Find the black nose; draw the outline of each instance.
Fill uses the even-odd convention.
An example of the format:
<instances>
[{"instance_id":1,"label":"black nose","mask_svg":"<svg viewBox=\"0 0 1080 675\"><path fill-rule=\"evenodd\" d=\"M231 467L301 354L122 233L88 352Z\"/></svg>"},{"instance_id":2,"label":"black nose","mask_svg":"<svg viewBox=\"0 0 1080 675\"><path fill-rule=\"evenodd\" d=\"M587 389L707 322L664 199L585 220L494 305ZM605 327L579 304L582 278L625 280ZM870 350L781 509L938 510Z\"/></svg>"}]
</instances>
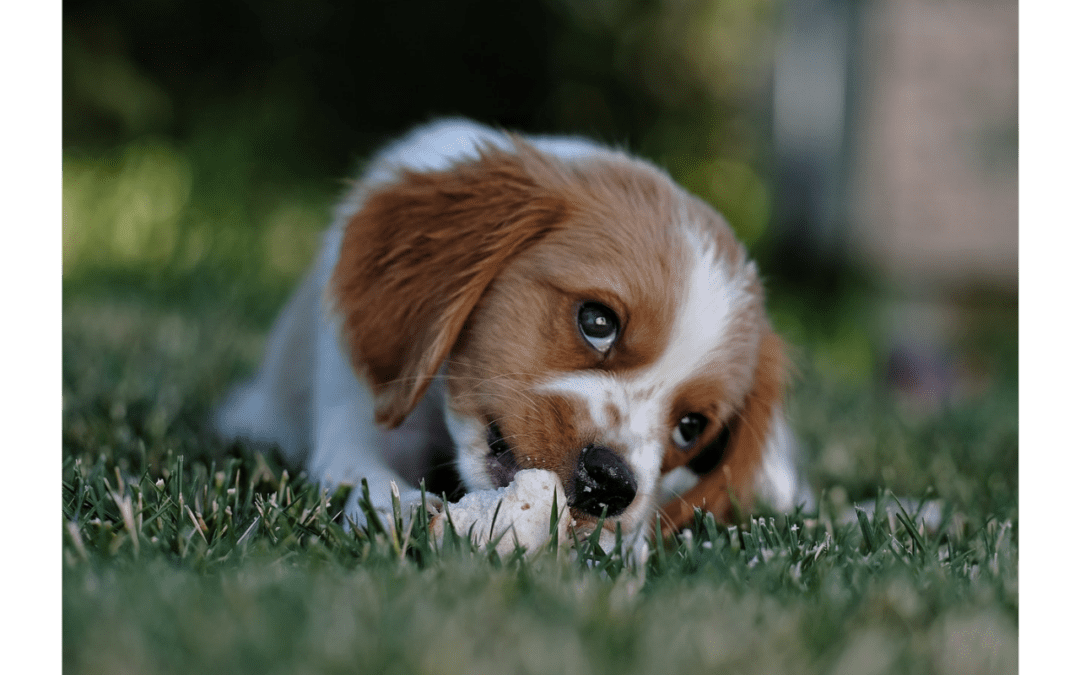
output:
<instances>
[{"instance_id":1,"label":"black nose","mask_svg":"<svg viewBox=\"0 0 1080 675\"><path fill-rule=\"evenodd\" d=\"M635 498L637 486L632 471L615 452L604 446L590 445L582 451L575 473L575 479L572 493L571 506L594 516L600 516L606 506L608 516L614 516L623 512Z\"/></svg>"}]
</instances>

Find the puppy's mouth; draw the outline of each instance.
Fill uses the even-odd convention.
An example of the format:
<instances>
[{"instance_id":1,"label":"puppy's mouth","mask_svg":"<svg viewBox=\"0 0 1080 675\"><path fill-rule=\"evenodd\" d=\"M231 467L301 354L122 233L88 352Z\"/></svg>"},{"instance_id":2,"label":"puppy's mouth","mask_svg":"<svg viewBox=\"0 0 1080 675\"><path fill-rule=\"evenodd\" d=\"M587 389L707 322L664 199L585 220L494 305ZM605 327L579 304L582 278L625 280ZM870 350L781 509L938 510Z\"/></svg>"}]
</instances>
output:
<instances>
[{"instance_id":1,"label":"puppy's mouth","mask_svg":"<svg viewBox=\"0 0 1080 675\"><path fill-rule=\"evenodd\" d=\"M614 533L618 516L625 512L634 498L637 488L633 475L614 455L610 450L598 450L591 446L583 453L583 459L576 475L573 490L567 496L570 500L571 512L578 526L586 528L580 532L588 534L596 524L601 513L606 511L608 516L603 525L604 530ZM489 450L486 456L486 469L493 488L507 487L514 479L517 472L522 469L497 422L488 417L486 440Z\"/></svg>"},{"instance_id":2,"label":"puppy's mouth","mask_svg":"<svg viewBox=\"0 0 1080 675\"><path fill-rule=\"evenodd\" d=\"M505 487L509 485L520 468L509 445L496 422L490 421L487 427L487 441L489 452L486 458L486 467L494 488Z\"/></svg>"}]
</instances>

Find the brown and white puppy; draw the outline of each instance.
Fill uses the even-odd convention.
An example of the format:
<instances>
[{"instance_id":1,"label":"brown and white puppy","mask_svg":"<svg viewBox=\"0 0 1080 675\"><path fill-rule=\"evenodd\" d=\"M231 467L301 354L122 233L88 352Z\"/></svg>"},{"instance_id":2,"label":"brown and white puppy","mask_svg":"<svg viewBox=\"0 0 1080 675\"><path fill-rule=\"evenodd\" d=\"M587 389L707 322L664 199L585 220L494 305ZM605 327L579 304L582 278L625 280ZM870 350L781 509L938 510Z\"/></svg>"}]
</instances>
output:
<instances>
[{"instance_id":1,"label":"brown and white puppy","mask_svg":"<svg viewBox=\"0 0 1080 675\"><path fill-rule=\"evenodd\" d=\"M579 138L513 136L462 120L446 120L422 127L378 154L342 204L315 266L274 327L260 373L222 406L215 421L223 435L273 443L325 487L368 481L376 508L390 510L392 481L407 505L419 504L418 480L430 466L440 445L452 442L461 481L470 492L507 486L520 469L547 469L558 476L578 525L588 528L606 508L606 526L639 531L660 510L667 531L686 523L696 506L727 517L735 501L746 506L760 498L781 509L793 507L798 491L791 436L783 416L785 346L769 326L758 271L721 216L644 161ZM357 488L349 500L346 517L360 522Z\"/></svg>"}]
</instances>

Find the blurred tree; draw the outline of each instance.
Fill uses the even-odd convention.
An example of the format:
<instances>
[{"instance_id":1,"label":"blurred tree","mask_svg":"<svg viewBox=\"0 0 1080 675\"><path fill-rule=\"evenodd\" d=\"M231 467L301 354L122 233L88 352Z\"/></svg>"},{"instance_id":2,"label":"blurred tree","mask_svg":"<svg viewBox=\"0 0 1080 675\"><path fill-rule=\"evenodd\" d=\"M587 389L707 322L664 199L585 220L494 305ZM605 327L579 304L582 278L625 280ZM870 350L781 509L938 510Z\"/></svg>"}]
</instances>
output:
<instances>
[{"instance_id":1,"label":"blurred tree","mask_svg":"<svg viewBox=\"0 0 1080 675\"><path fill-rule=\"evenodd\" d=\"M775 0L603 1L531 0L509 3L499 0L375 2L196 0L73 0L64 4L64 142L67 150L110 148L151 132L185 140L207 133L219 145L232 127L258 131L260 161L275 164L284 172L315 177L347 175L374 146L409 126L440 115L461 115L523 131L583 133L630 147L666 165L674 176L723 210L743 236L756 237L768 216L766 115Z\"/></svg>"}]
</instances>

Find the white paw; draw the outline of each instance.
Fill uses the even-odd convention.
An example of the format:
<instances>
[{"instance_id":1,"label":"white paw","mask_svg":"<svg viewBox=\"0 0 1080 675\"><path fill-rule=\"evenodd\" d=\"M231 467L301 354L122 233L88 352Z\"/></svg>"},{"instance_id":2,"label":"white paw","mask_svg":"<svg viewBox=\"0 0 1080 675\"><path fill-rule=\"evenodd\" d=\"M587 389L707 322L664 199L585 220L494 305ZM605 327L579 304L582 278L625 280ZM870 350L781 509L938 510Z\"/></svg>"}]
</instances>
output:
<instances>
[{"instance_id":1,"label":"white paw","mask_svg":"<svg viewBox=\"0 0 1080 675\"><path fill-rule=\"evenodd\" d=\"M501 556L512 552L516 546L521 546L531 553L540 549L551 540L551 517L553 497L558 514L556 533L560 546L569 542L570 520L565 495L558 477L552 472L534 469L519 471L508 487L469 493L456 503L445 504L441 512L430 521L430 529L437 541L441 541L451 521L456 533L462 536L471 535L472 541L478 545L496 542L496 549Z\"/></svg>"},{"instance_id":2,"label":"white paw","mask_svg":"<svg viewBox=\"0 0 1080 675\"><path fill-rule=\"evenodd\" d=\"M382 528L388 531L394 527L394 499L398 502L404 528L407 532L411 527L411 523L421 508L425 508L430 520L441 514L443 503L441 499L430 493L423 494L418 490L410 488L400 492L395 482L391 482L387 490L369 492L372 506ZM351 491L344 510L345 525L365 528L369 526L367 515L360 506L363 490L362 486L356 486Z\"/></svg>"}]
</instances>

